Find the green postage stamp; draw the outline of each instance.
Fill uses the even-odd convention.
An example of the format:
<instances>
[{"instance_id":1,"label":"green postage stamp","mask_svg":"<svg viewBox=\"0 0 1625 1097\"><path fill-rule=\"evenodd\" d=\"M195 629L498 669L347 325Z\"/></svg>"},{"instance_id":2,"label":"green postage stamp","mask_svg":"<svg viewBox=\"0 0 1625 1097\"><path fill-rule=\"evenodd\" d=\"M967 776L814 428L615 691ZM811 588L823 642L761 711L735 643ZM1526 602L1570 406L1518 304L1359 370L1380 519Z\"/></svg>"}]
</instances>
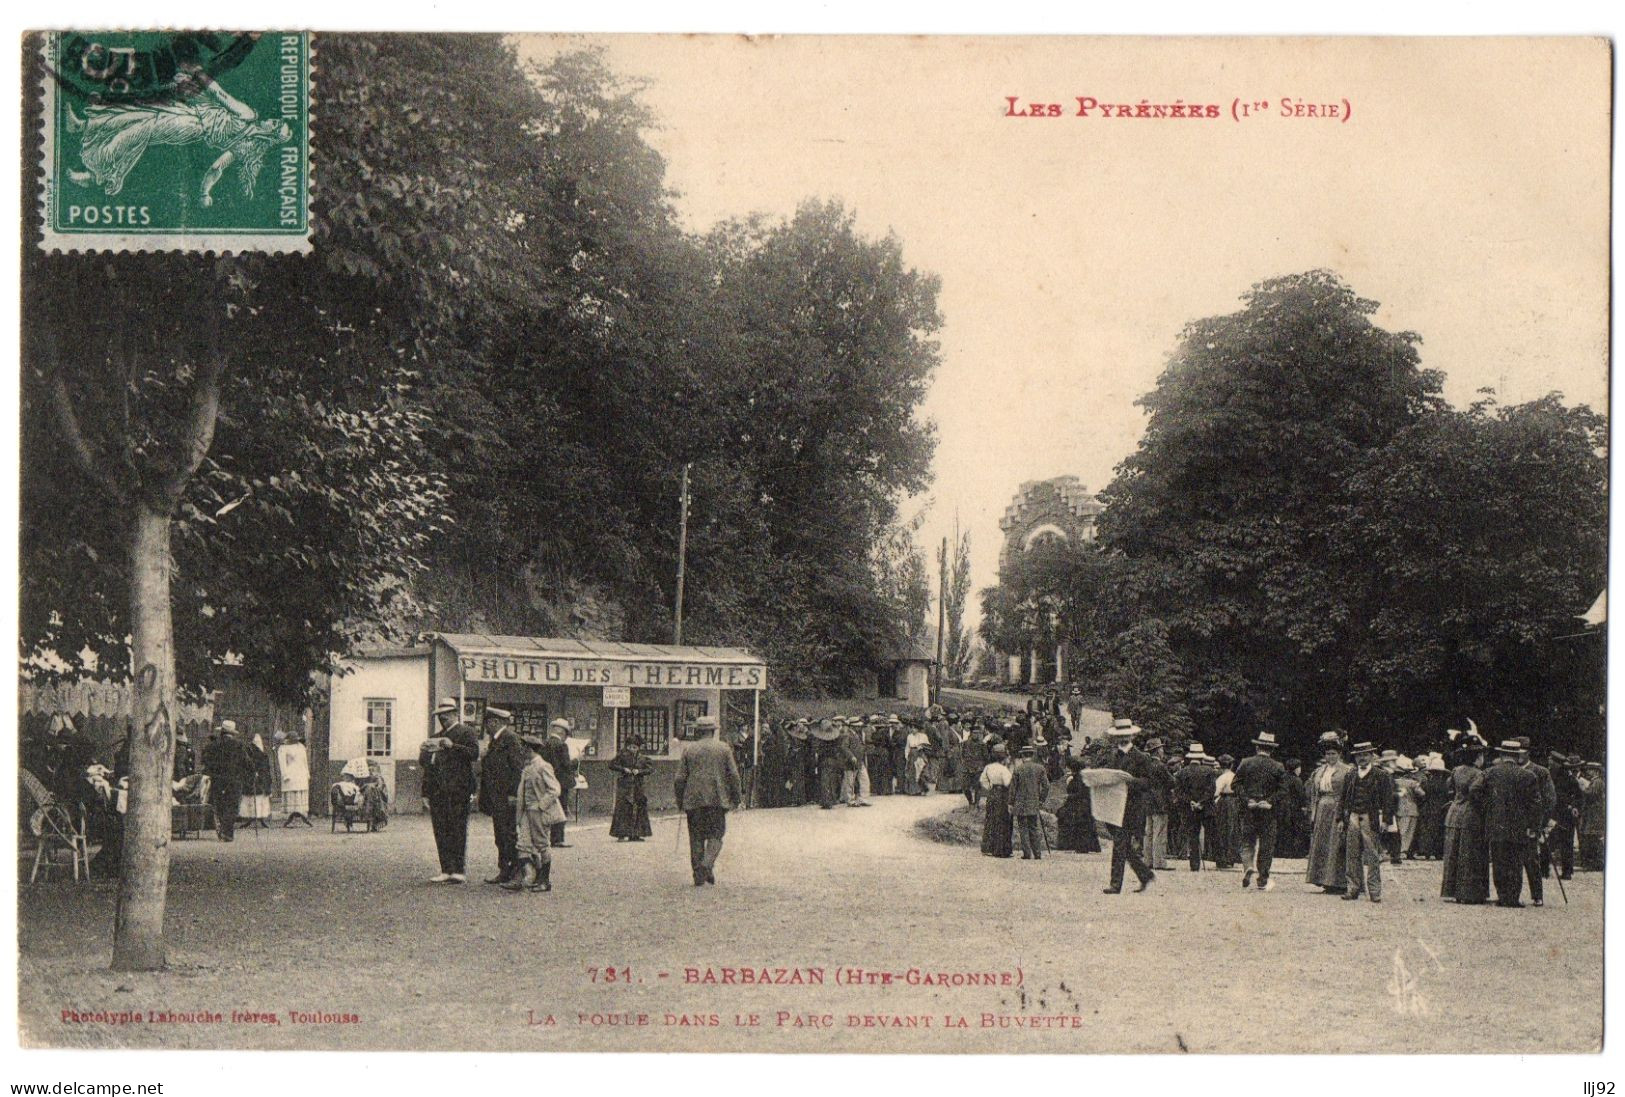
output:
<instances>
[{"instance_id":1,"label":"green postage stamp","mask_svg":"<svg viewBox=\"0 0 1625 1097\"><path fill-rule=\"evenodd\" d=\"M88 31L47 33L44 46L42 244L46 250L89 251L306 252L310 247L312 78L310 34L302 32L227 33L223 32Z\"/></svg>"}]
</instances>

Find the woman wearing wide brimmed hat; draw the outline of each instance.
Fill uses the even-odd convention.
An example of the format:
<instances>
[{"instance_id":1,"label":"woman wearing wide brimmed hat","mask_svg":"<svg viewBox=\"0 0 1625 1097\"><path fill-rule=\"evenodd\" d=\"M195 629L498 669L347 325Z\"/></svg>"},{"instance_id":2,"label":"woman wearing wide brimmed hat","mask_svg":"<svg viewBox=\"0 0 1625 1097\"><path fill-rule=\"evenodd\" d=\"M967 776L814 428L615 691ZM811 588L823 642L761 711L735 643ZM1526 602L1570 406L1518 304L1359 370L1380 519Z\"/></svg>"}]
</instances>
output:
<instances>
[{"instance_id":1,"label":"woman wearing wide brimmed hat","mask_svg":"<svg viewBox=\"0 0 1625 1097\"><path fill-rule=\"evenodd\" d=\"M1318 738L1323 760L1311 774L1306 787L1312 831L1306 871L1306 882L1321 887L1327 894L1343 894L1347 882L1344 861L1345 835L1338 808L1344 782L1353 768L1343 757L1343 736L1337 731L1327 731Z\"/></svg>"},{"instance_id":2,"label":"woman wearing wide brimmed hat","mask_svg":"<svg viewBox=\"0 0 1625 1097\"><path fill-rule=\"evenodd\" d=\"M1440 896L1464 904L1482 904L1488 900L1490 889L1490 869L1487 838L1483 819L1484 748L1476 737L1457 749L1455 757L1456 765L1451 775L1452 801L1446 813L1441 887Z\"/></svg>"}]
</instances>

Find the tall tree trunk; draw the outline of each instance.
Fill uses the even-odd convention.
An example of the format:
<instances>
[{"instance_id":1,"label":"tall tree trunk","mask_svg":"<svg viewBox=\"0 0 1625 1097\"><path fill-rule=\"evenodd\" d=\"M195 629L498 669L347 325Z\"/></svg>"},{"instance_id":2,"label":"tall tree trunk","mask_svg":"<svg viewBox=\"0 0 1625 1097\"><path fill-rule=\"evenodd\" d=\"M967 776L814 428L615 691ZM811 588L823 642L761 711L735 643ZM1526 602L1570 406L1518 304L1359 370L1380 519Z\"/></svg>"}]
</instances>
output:
<instances>
[{"instance_id":1,"label":"tall tree trunk","mask_svg":"<svg viewBox=\"0 0 1625 1097\"><path fill-rule=\"evenodd\" d=\"M170 516L140 501L130 502L134 517L130 554L130 619L132 624L133 724L130 741L130 778L114 932L112 970L153 971L166 965L163 927L168 873L176 695L170 589L172 568Z\"/></svg>"}]
</instances>

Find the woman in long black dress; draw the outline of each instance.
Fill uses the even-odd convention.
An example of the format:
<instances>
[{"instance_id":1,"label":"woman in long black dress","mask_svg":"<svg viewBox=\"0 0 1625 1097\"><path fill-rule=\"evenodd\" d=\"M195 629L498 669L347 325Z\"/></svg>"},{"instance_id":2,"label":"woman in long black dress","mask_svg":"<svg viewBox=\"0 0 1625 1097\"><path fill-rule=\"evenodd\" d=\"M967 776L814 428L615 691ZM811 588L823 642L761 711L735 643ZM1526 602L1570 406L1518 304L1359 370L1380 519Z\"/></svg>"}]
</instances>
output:
<instances>
[{"instance_id":1,"label":"woman in long black dress","mask_svg":"<svg viewBox=\"0 0 1625 1097\"><path fill-rule=\"evenodd\" d=\"M1413 849L1417 858L1442 860L1445 836L1445 818L1453 799L1453 792L1451 774L1442 757L1435 755L1429 758L1421 783L1423 795L1420 820Z\"/></svg>"},{"instance_id":2,"label":"woman in long black dress","mask_svg":"<svg viewBox=\"0 0 1625 1097\"><path fill-rule=\"evenodd\" d=\"M1012 774L1006 763L1009 754L1003 744L993 746L993 759L982 771L979 781L984 792L985 806L984 826L981 849L984 855L1006 858L1012 857L1013 822L1009 810L1009 787Z\"/></svg>"},{"instance_id":3,"label":"woman in long black dress","mask_svg":"<svg viewBox=\"0 0 1625 1097\"><path fill-rule=\"evenodd\" d=\"M1066 788L1066 797L1056 814L1057 822L1057 846L1059 850L1083 853L1099 853L1101 849L1092 809L1092 800L1088 785L1080 776L1083 765L1081 759L1070 759L1067 764L1070 774Z\"/></svg>"},{"instance_id":4,"label":"woman in long black dress","mask_svg":"<svg viewBox=\"0 0 1625 1097\"><path fill-rule=\"evenodd\" d=\"M650 771L651 767L635 743L628 743L607 766L616 775L615 800L609 835L619 840L642 841L652 833L647 807L647 799L644 789L644 778Z\"/></svg>"},{"instance_id":5,"label":"woman in long black dress","mask_svg":"<svg viewBox=\"0 0 1625 1097\"><path fill-rule=\"evenodd\" d=\"M1481 767L1485 754L1481 747L1471 746L1457 752L1457 765L1452 773L1453 800L1446 815L1444 857L1440 895L1462 904L1482 904L1488 900L1490 887L1490 868L1483 810L1485 776Z\"/></svg>"}]
</instances>

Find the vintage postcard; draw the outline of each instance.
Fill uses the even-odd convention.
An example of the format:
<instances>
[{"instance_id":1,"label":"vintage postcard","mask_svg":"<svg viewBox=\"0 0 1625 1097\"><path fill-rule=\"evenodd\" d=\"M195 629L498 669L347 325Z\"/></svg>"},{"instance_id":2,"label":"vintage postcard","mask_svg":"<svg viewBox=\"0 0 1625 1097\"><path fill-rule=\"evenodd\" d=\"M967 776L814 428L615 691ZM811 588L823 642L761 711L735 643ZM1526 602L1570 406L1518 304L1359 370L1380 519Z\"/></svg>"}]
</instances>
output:
<instances>
[{"instance_id":1,"label":"vintage postcard","mask_svg":"<svg viewBox=\"0 0 1625 1097\"><path fill-rule=\"evenodd\" d=\"M1166 38L413 34L117 29L29 33L23 55L17 1040L27 1048L996 1054L1595 1053L1603 1046L1612 45L1599 38Z\"/></svg>"}]
</instances>

